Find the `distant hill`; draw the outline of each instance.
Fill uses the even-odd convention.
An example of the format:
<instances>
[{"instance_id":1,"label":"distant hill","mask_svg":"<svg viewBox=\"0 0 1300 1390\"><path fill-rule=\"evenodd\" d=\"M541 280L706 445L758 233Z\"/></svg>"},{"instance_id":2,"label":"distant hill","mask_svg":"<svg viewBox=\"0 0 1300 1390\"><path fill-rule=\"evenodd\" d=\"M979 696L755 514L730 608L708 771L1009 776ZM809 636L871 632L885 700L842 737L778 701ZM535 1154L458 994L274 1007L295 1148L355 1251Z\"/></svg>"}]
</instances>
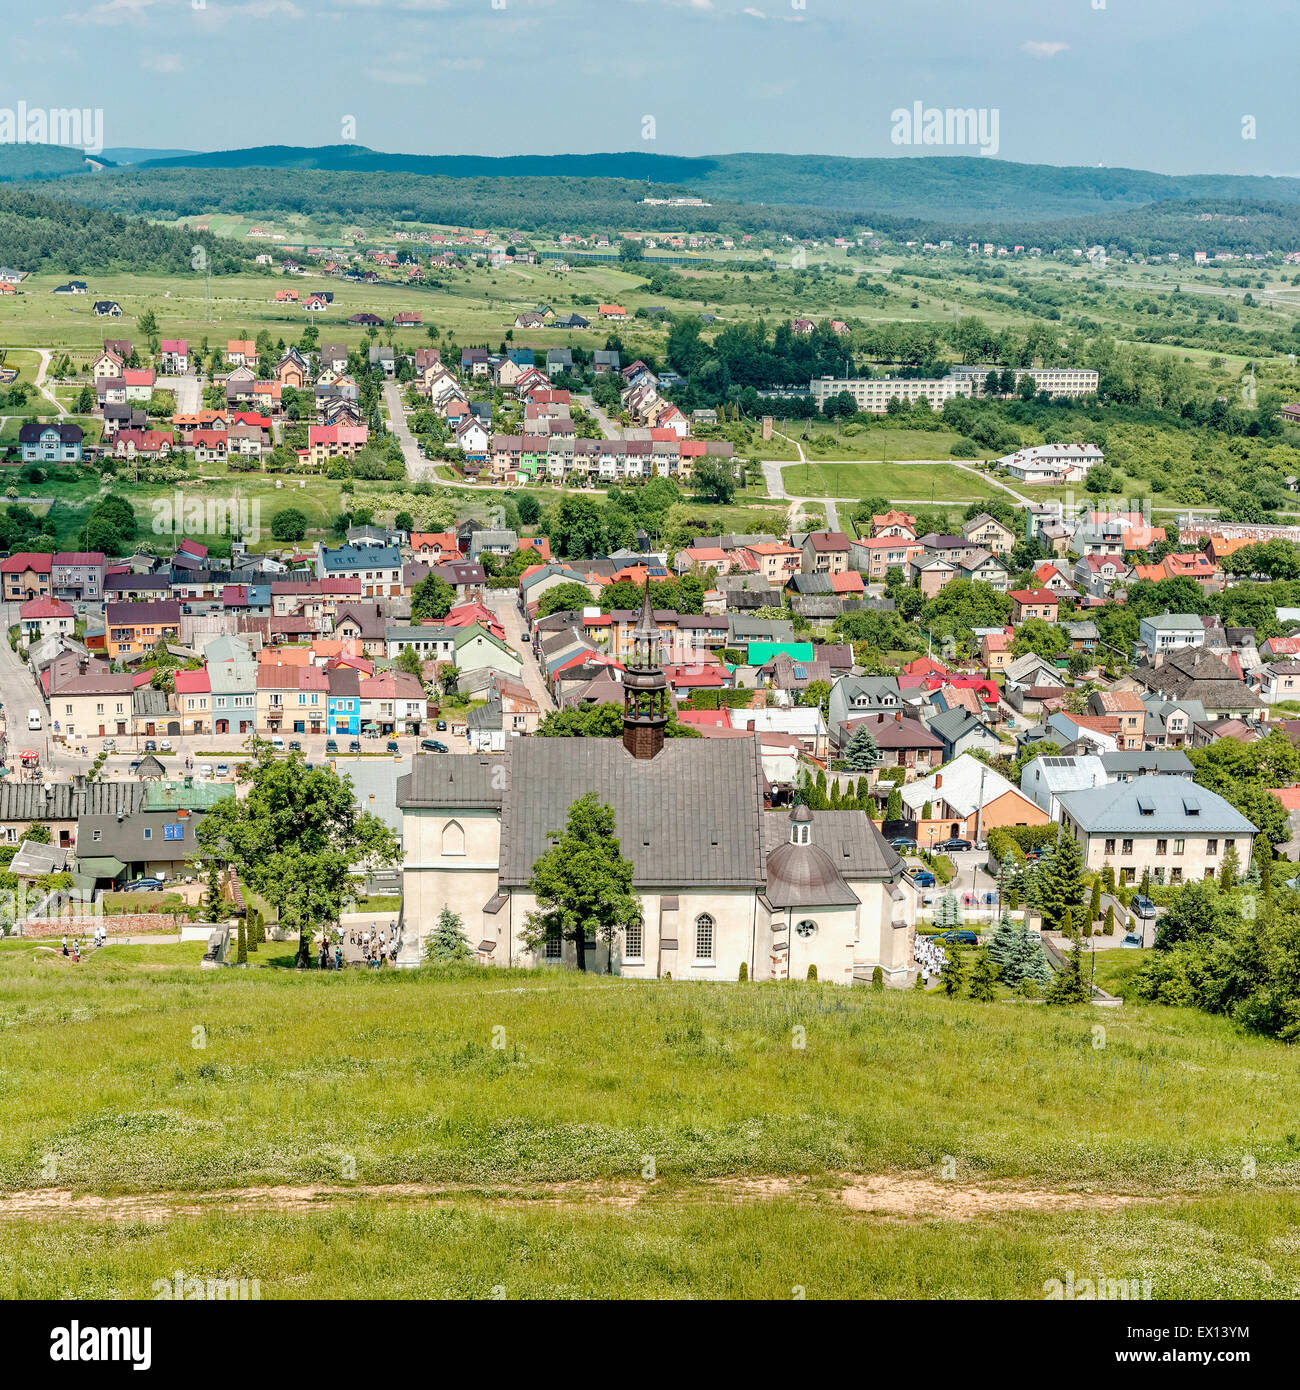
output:
<instances>
[{"instance_id":1,"label":"distant hill","mask_svg":"<svg viewBox=\"0 0 1300 1390\"><path fill-rule=\"evenodd\" d=\"M317 147L272 146L139 161L136 168L254 168L406 173L452 178L531 177L605 178L687 186L693 193L717 201L772 204L898 217L995 220L1004 217L1040 222L1167 201L1229 199L1300 203L1300 179L1229 175L1172 176L1136 170L1020 164L978 157L851 158L768 154L740 154L695 158L635 152L548 156L429 156L379 152L355 144Z\"/></svg>"},{"instance_id":2,"label":"distant hill","mask_svg":"<svg viewBox=\"0 0 1300 1390\"><path fill-rule=\"evenodd\" d=\"M28 144L0 144L0 181L54 178L87 173L92 166L87 157L81 150L63 146ZM95 156L94 163L100 165L110 165L113 161L105 155Z\"/></svg>"},{"instance_id":3,"label":"distant hill","mask_svg":"<svg viewBox=\"0 0 1300 1390\"><path fill-rule=\"evenodd\" d=\"M103 150L103 157L115 165L138 164L144 161L192 158L201 153L189 150L170 150L153 148L115 147Z\"/></svg>"}]
</instances>

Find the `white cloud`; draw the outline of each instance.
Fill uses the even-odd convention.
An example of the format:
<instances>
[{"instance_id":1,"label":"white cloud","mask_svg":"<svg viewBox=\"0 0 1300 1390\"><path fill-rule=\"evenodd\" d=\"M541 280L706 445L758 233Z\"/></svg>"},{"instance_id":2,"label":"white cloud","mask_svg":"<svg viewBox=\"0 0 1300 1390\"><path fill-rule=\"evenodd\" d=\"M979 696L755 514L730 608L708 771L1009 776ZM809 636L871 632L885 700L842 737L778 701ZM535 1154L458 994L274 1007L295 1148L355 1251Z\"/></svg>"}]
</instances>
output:
<instances>
[{"instance_id":1,"label":"white cloud","mask_svg":"<svg viewBox=\"0 0 1300 1390\"><path fill-rule=\"evenodd\" d=\"M376 82L388 85L403 86L416 86L425 85L427 80L424 74L419 72L405 72L388 68L372 68L366 69L366 76Z\"/></svg>"},{"instance_id":2,"label":"white cloud","mask_svg":"<svg viewBox=\"0 0 1300 1390\"><path fill-rule=\"evenodd\" d=\"M68 15L66 20L103 25L113 25L133 22L144 18L146 10L158 2L156 0L104 0L79 14Z\"/></svg>"},{"instance_id":3,"label":"white cloud","mask_svg":"<svg viewBox=\"0 0 1300 1390\"><path fill-rule=\"evenodd\" d=\"M141 66L146 70L164 74L181 72L183 67L180 55L173 53L146 53L141 58Z\"/></svg>"},{"instance_id":4,"label":"white cloud","mask_svg":"<svg viewBox=\"0 0 1300 1390\"><path fill-rule=\"evenodd\" d=\"M766 19L767 15L762 11L753 7L747 7L742 11L746 15L758 19Z\"/></svg>"},{"instance_id":5,"label":"white cloud","mask_svg":"<svg viewBox=\"0 0 1300 1390\"><path fill-rule=\"evenodd\" d=\"M1021 49L1032 56L1043 58L1050 58L1069 49L1069 45L1062 41L1027 41L1021 45Z\"/></svg>"}]
</instances>

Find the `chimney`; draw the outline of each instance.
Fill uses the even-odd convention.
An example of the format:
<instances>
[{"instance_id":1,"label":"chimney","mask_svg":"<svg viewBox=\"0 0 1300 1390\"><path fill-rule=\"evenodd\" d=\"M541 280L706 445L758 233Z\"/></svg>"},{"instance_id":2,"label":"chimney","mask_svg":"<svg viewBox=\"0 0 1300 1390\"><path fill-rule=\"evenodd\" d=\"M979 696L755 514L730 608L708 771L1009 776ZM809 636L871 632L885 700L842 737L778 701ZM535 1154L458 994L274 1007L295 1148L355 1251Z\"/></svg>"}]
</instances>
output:
<instances>
[{"instance_id":1,"label":"chimney","mask_svg":"<svg viewBox=\"0 0 1300 1390\"><path fill-rule=\"evenodd\" d=\"M896 712L896 723L901 724L902 718L902 714L901 710Z\"/></svg>"},{"instance_id":2,"label":"chimney","mask_svg":"<svg viewBox=\"0 0 1300 1390\"><path fill-rule=\"evenodd\" d=\"M942 788L942 774L938 773L935 777L935 790Z\"/></svg>"}]
</instances>

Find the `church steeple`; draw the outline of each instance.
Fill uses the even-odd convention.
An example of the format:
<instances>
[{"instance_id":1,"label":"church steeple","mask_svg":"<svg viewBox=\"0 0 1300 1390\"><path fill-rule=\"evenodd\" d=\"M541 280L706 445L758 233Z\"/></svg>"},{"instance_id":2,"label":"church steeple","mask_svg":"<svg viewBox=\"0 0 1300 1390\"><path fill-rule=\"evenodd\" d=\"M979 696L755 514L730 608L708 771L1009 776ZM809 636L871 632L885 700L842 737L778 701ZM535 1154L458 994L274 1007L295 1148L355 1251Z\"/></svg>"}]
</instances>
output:
<instances>
[{"instance_id":1,"label":"church steeple","mask_svg":"<svg viewBox=\"0 0 1300 1390\"><path fill-rule=\"evenodd\" d=\"M668 714L667 682L660 663L660 633L650 605L649 579L647 578L640 615L632 634L633 650L624 675L625 705L623 739L626 750L639 760L651 760L663 749Z\"/></svg>"}]
</instances>

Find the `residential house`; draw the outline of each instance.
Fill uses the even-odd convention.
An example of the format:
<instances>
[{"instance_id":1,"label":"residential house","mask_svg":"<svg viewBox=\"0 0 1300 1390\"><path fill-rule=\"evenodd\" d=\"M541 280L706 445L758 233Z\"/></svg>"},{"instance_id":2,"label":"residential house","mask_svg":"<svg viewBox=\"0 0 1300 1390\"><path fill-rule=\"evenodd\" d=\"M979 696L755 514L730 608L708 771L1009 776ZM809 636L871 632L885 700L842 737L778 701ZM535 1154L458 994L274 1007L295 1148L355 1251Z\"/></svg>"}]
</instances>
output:
<instances>
[{"instance_id":1,"label":"residential house","mask_svg":"<svg viewBox=\"0 0 1300 1390\"><path fill-rule=\"evenodd\" d=\"M160 641L176 641L179 636L181 605L172 599L156 602L111 602L106 604L105 615L109 655L116 660L127 659L153 650Z\"/></svg>"},{"instance_id":2,"label":"residential house","mask_svg":"<svg viewBox=\"0 0 1300 1390\"><path fill-rule=\"evenodd\" d=\"M28 422L19 427L19 444L23 462L79 463L82 459L82 447L83 433L81 427L71 422L50 423Z\"/></svg>"},{"instance_id":3,"label":"residential house","mask_svg":"<svg viewBox=\"0 0 1300 1390\"><path fill-rule=\"evenodd\" d=\"M925 848L949 838L963 838L979 844L994 827L1045 825L1050 821L1047 812L1008 780L986 764L965 753L941 769L902 788L901 793L908 820L915 823L917 844Z\"/></svg>"},{"instance_id":4,"label":"residential house","mask_svg":"<svg viewBox=\"0 0 1300 1390\"><path fill-rule=\"evenodd\" d=\"M1011 591L1012 607L1011 620L1014 626L1032 619L1040 619L1049 623L1056 624L1059 606L1057 595L1044 588L1035 589Z\"/></svg>"},{"instance_id":5,"label":"residential house","mask_svg":"<svg viewBox=\"0 0 1300 1390\"><path fill-rule=\"evenodd\" d=\"M1094 754L1082 754L1073 756L1040 756L1025 764L1021 771L1020 789L1046 811L1052 821L1060 821L1059 796L1063 793L1105 786L1109 779L1102 758Z\"/></svg>"}]
</instances>

